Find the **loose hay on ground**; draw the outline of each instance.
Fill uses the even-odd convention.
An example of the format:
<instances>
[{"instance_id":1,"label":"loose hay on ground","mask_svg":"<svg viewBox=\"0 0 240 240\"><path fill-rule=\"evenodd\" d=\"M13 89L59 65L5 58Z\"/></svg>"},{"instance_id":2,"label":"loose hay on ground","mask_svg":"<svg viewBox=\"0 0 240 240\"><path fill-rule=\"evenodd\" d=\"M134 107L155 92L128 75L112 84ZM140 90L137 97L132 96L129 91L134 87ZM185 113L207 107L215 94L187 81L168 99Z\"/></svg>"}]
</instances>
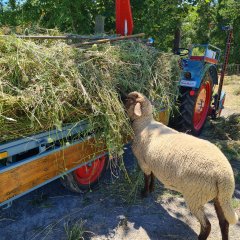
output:
<instances>
[{"instance_id":1,"label":"loose hay on ground","mask_svg":"<svg viewBox=\"0 0 240 240\"><path fill-rule=\"evenodd\" d=\"M215 144L222 150L229 160L240 160L240 114L233 114L226 118L222 117L216 120L212 120L206 127L204 135L212 142Z\"/></svg>"}]
</instances>

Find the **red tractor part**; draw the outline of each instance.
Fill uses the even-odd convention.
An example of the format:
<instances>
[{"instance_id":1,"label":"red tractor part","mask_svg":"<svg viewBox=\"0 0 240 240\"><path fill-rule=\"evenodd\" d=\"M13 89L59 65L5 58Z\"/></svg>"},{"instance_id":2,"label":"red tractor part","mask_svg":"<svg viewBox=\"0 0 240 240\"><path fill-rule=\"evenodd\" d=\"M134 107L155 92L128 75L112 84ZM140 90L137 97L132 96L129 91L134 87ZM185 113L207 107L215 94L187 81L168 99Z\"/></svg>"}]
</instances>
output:
<instances>
[{"instance_id":1,"label":"red tractor part","mask_svg":"<svg viewBox=\"0 0 240 240\"><path fill-rule=\"evenodd\" d=\"M116 30L117 34L126 35L132 35L133 29L133 24L132 13L131 9L130 0L116 0Z\"/></svg>"}]
</instances>

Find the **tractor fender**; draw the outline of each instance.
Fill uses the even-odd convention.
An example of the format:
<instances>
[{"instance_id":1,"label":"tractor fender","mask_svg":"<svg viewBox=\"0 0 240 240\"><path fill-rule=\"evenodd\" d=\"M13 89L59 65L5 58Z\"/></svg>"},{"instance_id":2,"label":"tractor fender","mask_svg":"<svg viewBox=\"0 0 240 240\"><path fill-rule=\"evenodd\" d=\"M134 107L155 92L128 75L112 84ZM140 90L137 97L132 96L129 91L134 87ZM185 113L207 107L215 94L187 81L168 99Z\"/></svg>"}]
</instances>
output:
<instances>
[{"instance_id":1,"label":"tractor fender","mask_svg":"<svg viewBox=\"0 0 240 240\"><path fill-rule=\"evenodd\" d=\"M180 86L190 88L198 89L201 85L202 82L205 77L206 74L209 73L212 79L213 85L218 84L218 78L217 69L216 65L207 63L205 63L202 61L196 61L188 60L183 63L183 69L181 73L181 79L179 83ZM192 78L191 80L186 79L184 75L185 72L191 72Z\"/></svg>"},{"instance_id":2,"label":"tractor fender","mask_svg":"<svg viewBox=\"0 0 240 240\"><path fill-rule=\"evenodd\" d=\"M209 72L210 75L212 79L214 85L218 85L218 76L217 69L216 65L212 64L206 64L201 74L201 81L200 81L198 86L196 87L198 88L200 87L202 80L203 80L206 73Z\"/></svg>"}]
</instances>

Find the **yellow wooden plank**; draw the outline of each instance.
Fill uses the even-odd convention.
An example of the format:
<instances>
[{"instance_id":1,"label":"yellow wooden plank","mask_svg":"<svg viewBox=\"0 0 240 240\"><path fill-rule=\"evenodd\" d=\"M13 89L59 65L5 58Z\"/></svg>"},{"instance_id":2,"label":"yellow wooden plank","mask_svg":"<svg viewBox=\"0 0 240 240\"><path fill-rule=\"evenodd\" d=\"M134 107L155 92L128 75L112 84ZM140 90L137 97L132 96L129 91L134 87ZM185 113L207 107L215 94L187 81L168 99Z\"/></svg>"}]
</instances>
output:
<instances>
[{"instance_id":1,"label":"yellow wooden plank","mask_svg":"<svg viewBox=\"0 0 240 240\"><path fill-rule=\"evenodd\" d=\"M168 125L169 121L169 111L167 110L163 111L162 111L157 114L156 114L155 118L157 122L158 121L166 125Z\"/></svg>"},{"instance_id":2,"label":"yellow wooden plank","mask_svg":"<svg viewBox=\"0 0 240 240\"><path fill-rule=\"evenodd\" d=\"M0 160L8 157L8 153L6 152L0 152Z\"/></svg>"},{"instance_id":3,"label":"yellow wooden plank","mask_svg":"<svg viewBox=\"0 0 240 240\"><path fill-rule=\"evenodd\" d=\"M101 145L97 144L94 138L92 138L86 141L69 147L65 149L44 157L42 157L33 161L0 174L0 202L3 202L30 189L47 181L55 177L64 172L73 168L82 163L90 160L96 156L104 153L106 149L102 143Z\"/></svg>"}]
</instances>

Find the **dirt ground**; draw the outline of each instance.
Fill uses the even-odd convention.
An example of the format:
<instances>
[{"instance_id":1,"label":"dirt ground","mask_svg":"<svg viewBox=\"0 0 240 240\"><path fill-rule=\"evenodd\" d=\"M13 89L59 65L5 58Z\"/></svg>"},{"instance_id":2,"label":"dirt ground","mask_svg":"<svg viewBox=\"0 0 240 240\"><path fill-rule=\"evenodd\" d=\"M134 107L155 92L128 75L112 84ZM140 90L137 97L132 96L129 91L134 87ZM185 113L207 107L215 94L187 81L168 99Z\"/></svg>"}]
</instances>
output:
<instances>
[{"instance_id":1,"label":"dirt ground","mask_svg":"<svg viewBox=\"0 0 240 240\"><path fill-rule=\"evenodd\" d=\"M234 113L240 113L240 76L232 75L234 76L229 76L224 79L227 81L225 81L223 89L226 93L226 100L224 106L224 110L222 116L228 116Z\"/></svg>"},{"instance_id":2,"label":"dirt ground","mask_svg":"<svg viewBox=\"0 0 240 240\"><path fill-rule=\"evenodd\" d=\"M0 210L0 240L9 240L60 239L76 240L81 239L104 240L108 239L117 240L169 240L173 239L178 240L192 240L196 239L199 232L199 224L196 219L192 216L186 207L184 200L179 194L164 189L160 183L157 184L156 191L147 198L141 199L139 194L142 181L142 176L137 169L137 165L129 146L125 147L124 161L133 183L129 183L119 171L109 170L97 190L82 194L76 194L64 189L58 180L36 190L14 201L11 208ZM227 80L224 88L227 93L227 97L223 113L224 117L228 116L235 113L240 113L240 96L237 91L240 90L240 76ZM217 218L213 207L210 203L206 205L206 212L212 225L212 230L209 239L214 240L221 239ZM233 206L240 217L240 183L237 178L237 184L234 196ZM240 240L240 222L235 225L230 227L230 240ZM237 177L240 170L240 158L230 160ZM206 128L201 137L208 138L211 124L207 124ZM113 172L116 177L113 177Z\"/></svg>"}]
</instances>

